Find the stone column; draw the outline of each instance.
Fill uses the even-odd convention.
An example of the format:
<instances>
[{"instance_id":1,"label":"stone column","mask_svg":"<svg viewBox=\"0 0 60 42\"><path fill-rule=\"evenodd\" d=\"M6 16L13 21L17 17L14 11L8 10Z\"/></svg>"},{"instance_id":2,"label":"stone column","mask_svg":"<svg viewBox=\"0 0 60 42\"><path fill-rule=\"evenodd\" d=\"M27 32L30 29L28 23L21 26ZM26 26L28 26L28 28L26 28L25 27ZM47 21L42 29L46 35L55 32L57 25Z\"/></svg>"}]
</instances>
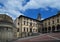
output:
<instances>
[{"instance_id":1,"label":"stone column","mask_svg":"<svg viewBox=\"0 0 60 42\"><path fill-rule=\"evenodd\" d=\"M57 27L55 25L55 31L57 31Z\"/></svg>"},{"instance_id":2,"label":"stone column","mask_svg":"<svg viewBox=\"0 0 60 42\"><path fill-rule=\"evenodd\" d=\"M43 32L44 34L45 30L43 27Z\"/></svg>"},{"instance_id":3,"label":"stone column","mask_svg":"<svg viewBox=\"0 0 60 42\"><path fill-rule=\"evenodd\" d=\"M47 34L48 32L48 27L47 29Z\"/></svg>"},{"instance_id":4,"label":"stone column","mask_svg":"<svg viewBox=\"0 0 60 42\"><path fill-rule=\"evenodd\" d=\"M52 26L51 28L51 34L52 32Z\"/></svg>"},{"instance_id":5,"label":"stone column","mask_svg":"<svg viewBox=\"0 0 60 42\"><path fill-rule=\"evenodd\" d=\"M40 28L40 33L42 33L42 28Z\"/></svg>"}]
</instances>

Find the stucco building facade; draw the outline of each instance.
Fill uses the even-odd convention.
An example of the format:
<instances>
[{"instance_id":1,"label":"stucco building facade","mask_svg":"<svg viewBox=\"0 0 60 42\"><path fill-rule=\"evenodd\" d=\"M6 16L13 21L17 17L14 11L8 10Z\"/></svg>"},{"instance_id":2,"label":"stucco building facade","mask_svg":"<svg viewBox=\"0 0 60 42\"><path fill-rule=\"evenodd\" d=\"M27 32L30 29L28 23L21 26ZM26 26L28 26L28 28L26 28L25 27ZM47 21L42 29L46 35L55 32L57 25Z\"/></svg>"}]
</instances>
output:
<instances>
[{"instance_id":1,"label":"stucco building facade","mask_svg":"<svg viewBox=\"0 0 60 42\"><path fill-rule=\"evenodd\" d=\"M51 33L60 32L60 13L59 11L56 15L49 17L43 20L41 20L41 14L38 14L38 15L37 19L35 19L25 16L22 15L17 18L16 19L14 23L16 24L17 29L18 33L17 31L17 37L25 37L31 35L31 33Z\"/></svg>"},{"instance_id":2,"label":"stucco building facade","mask_svg":"<svg viewBox=\"0 0 60 42\"><path fill-rule=\"evenodd\" d=\"M17 37L24 37L31 36L33 32L34 33L38 33L38 29L40 24L40 21L32 18L21 15L22 16L20 16L16 19L14 23L16 24L17 30Z\"/></svg>"},{"instance_id":3,"label":"stucco building facade","mask_svg":"<svg viewBox=\"0 0 60 42\"><path fill-rule=\"evenodd\" d=\"M53 32L51 33L56 32L60 32L60 12L59 12L55 15L50 17L43 20L42 21L43 27L42 28L42 32L47 33Z\"/></svg>"},{"instance_id":4,"label":"stucco building facade","mask_svg":"<svg viewBox=\"0 0 60 42\"><path fill-rule=\"evenodd\" d=\"M59 11L56 15L49 17L43 20L41 20L41 14L38 14L37 19L35 19L25 16L21 15L14 20L14 23L13 20L10 16L4 14L0 14L0 41L3 42L7 42L17 38L24 37L32 36L32 34L36 34L35 35L39 33L51 33L60 32L60 13Z\"/></svg>"}]
</instances>

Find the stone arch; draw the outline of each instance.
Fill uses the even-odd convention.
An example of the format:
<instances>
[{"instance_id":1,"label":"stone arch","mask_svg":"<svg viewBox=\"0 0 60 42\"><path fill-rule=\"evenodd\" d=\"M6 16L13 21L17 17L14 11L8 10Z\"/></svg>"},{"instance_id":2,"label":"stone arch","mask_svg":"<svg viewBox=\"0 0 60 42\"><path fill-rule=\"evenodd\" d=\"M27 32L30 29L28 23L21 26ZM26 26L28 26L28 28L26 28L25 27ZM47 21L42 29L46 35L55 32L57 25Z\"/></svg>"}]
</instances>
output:
<instances>
[{"instance_id":1,"label":"stone arch","mask_svg":"<svg viewBox=\"0 0 60 42\"><path fill-rule=\"evenodd\" d=\"M57 31L60 32L60 25L57 25Z\"/></svg>"},{"instance_id":2,"label":"stone arch","mask_svg":"<svg viewBox=\"0 0 60 42\"><path fill-rule=\"evenodd\" d=\"M49 25L48 30L48 32L51 32L51 27Z\"/></svg>"},{"instance_id":3,"label":"stone arch","mask_svg":"<svg viewBox=\"0 0 60 42\"><path fill-rule=\"evenodd\" d=\"M47 27L44 28L45 33L47 33Z\"/></svg>"},{"instance_id":4,"label":"stone arch","mask_svg":"<svg viewBox=\"0 0 60 42\"><path fill-rule=\"evenodd\" d=\"M55 32L55 26L52 26L52 32Z\"/></svg>"},{"instance_id":5,"label":"stone arch","mask_svg":"<svg viewBox=\"0 0 60 42\"><path fill-rule=\"evenodd\" d=\"M44 33L44 28L42 28L42 33Z\"/></svg>"}]
</instances>

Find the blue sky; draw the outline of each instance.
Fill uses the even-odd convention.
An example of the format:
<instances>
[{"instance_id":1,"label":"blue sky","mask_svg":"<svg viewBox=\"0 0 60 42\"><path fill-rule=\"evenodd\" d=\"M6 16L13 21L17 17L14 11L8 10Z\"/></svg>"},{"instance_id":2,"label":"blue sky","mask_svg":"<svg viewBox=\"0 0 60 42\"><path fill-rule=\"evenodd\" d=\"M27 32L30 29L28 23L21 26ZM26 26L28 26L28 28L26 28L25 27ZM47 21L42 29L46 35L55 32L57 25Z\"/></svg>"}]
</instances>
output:
<instances>
[{"instance_id":1,"label":"blue sky","mask_svg":"<svg viewBox=\"0 0 60 42\"><path fill-rule=\"evenodd\" d=\"M42 18L43 19L47 18L53 15L57 14L57 13L60 9L60 0L0 0L0 13L4 13L10 16L14 19L15 19L20 15L24 15L29 17L34 18L36 19L38 14L40 13Z\"/></svg>"}]
</instances>

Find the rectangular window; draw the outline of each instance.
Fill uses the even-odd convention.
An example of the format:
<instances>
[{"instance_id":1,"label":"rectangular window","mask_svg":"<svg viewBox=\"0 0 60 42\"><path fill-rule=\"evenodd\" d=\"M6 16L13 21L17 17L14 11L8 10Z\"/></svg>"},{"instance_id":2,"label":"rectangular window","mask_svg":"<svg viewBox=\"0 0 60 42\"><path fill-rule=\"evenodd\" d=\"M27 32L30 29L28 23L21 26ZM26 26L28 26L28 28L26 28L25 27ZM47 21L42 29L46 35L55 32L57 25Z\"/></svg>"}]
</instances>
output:
<instances>
[{"instance_id":1,"label":"rectangular window","mask_svg":"<svg viewBox=\"0 0 60 42\"><path fill-rule=\"evenodd\" d=\"M19 23L18 24L19 26Z\"/></svg>"},{"instance_id":2,"label":"rectangular window","mask_svg":"<svg viewBox=\"0 0 60 42\"><path fill-rule=\"evenodd\" d=\"M57 23L59 23L59 19L57 19Z\"/></svg>"},{"instance_id":3,"label":"rectangular window","mask_svg":"<svg viewBox=\"0 0 60 42\"><path fill-rule=\"evenodd\" d=\"M47 26L47 23L45 23L45 26Z\"/></svg>"},{"instance_id":4,"label":"rectangular window","mask_svg":"<svg viewBox=\"0 0 60 42\"><path fill-rule=\"evenodd\" d=\"M24 28L24 33L25 31L25 26Z\"/></svg>"},{"instance_id":5,"label":"rectangular window","mask_svg":"<svg viewBox=\"0 0 60 42\"><path fill-rule=\"evenodd\" d=\"M28 26L28 21L27 24Z\"/></svg>"},{"instance_id":6,"label":"rectangular window","mask_svg":"<svg viewBox=\"0 0 60 42\"><path fill-rule=\"evenodd\" d=\"M30 28L30 32L32 32L32 28Z\"/></svg>"},{"instance_id":7,"label":"rectangular window","mask_svg":"<svg viewBox=\"0 0 60 42\"><path fill-rule=\"evenodd\" d=\"M32 26L32 23L30 23L30 26Z\"/></svg>"},{"instance_id":8,"label":"rectangular window","mask_svg":"<svg viewBox=\"0 0 60 42\"><path fill-rule=\"evenodd\" d=\"M51 22L54 24L54 21Z\"/></svg>"},{"instance_id":9,"label":"rectangular window","mask_svg":"<svg viewBox=\"0 0 60 42\"><path fill-rule=\"evenodd\" d=\"M24 20L24 24L25 26L25 22Z\"/></svg>"},{"instance_id":10,"label":"rectangular window","mask_svg":"<svg viewBox=\"0 0 60 42\"><path fill-rule=\"evenodd\" d=\"M48 22L48 25L50 25L50 22Z\"/></svg>"},{"instance_id":11,"label":"rectangular window","mask_svg":"<svg viewBox=\"0 0 60 42\"><path fill-rule=\"evenodd\" d=\"M17 32L19 32L19 28L17 28Z\"/></svg>"},{"instance_id":12,"label":"rectangular window","mask_svg":"<svg viewBox=\"0 0 60 42\"><path fill-rule=\"evenodd\" d=\"M9 29L7 28L6 28L7 30Z\"/></svg>"},{"instance_id":13,"label":"rectangular window","mask_svg":"<svg viewBox=\"0 0 60 42\"><path fill-rule=\"evenodd\" d=\"M28 29L27 27L27 31L28 33Z\"/></svg>"}]
</instances>

